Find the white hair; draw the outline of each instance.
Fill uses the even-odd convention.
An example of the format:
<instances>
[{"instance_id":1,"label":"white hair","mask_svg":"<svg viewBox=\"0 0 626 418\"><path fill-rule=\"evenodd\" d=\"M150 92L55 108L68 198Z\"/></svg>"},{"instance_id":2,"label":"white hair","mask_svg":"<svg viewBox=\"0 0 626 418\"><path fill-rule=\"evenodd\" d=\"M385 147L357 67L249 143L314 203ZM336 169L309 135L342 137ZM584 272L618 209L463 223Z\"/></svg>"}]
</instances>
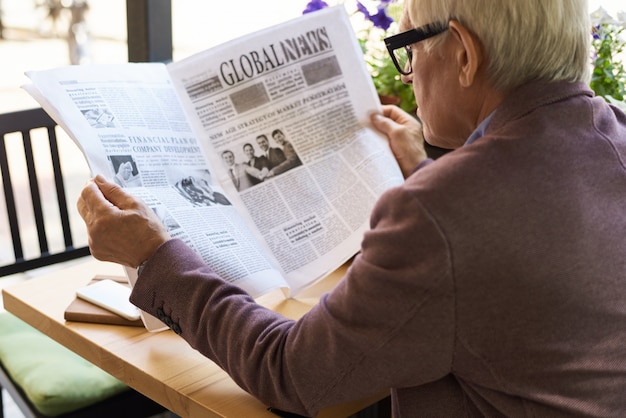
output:
<instances>
[{"instance_id":1,"label":"white hair","mask_svg":"<svg viewBox=\"0 0 626 418\"><path fill-rule=\"evenodd\" d=\"M405 0L405 13L412 27L418 27L427 24L457 20L479 38L485 48L488 59L488 75L494 88L506 91L532 80L552 81L589 82L591 74L590 56L591 34L591 24L586 0ZM432 39L430 47L435 47L442 37Z\"/></svg>"}]
</instances>

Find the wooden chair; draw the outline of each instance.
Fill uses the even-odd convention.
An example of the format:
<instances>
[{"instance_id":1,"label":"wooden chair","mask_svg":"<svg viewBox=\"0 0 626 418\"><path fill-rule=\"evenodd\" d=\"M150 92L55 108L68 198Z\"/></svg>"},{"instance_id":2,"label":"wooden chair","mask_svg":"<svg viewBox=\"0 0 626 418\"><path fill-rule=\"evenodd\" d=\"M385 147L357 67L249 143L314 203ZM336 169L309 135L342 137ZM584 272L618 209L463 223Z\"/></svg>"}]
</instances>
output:
<instances>
[{"instance_id":1,"label":"wooden chair","mask_svg":"<svg viewBox=\"0 0 626 418\"><path fill-rule=\"evenodd\" d=\"M10 228L14 261L0 266L0 277L33 269L89 255L89 248L85 245L75 248L69 221L68 206L66 196L57 138L55 130L56 123L40 108L0 115L0 135L1 139L0 154L0 174L2 178L6 209ZM15 185L11 175L7 150L8 142L7 134L17 133L19 135L11 140L20 141L19 134L23 148L23 160L26 165L29 190L36 229L39 253L31 257L25 257L25 254L16 199ZM64 242L64 248L56 252L50 252L49 239L46 232L40 186L36 165L33 146L49 145L50 157L57 200L56 211ZM47 131L47 144L35 144L30 132L40 127ZM17 162L19 156L11 154L11 162ZM51 209L45 215L53 213Z\"/></svg>"},{"instance_id":2,"label":"wooden chair","mask_svg":"<svg viewBox=\"0 0 626 418\"><path fill-rule=\"evenodd\" d=\"M0 259L0 277L23 272L90 255L86 244L76 246L72 233L56 131L56 123L40 108L0 115L0 173L3 183L5 207L10 231L13 259L5 260ZM1 313L0 318L0 384L9 394L26 417L115 417L146 417L165 412L164 408L118 381L86 361L8 313ZM63 391L53 387L56 405L51 409L41 410L41 404L29 397L28 383L19 383L9 371L14 364L4 364L15 361L12 354L20 354L18 369L25 370L30 374L29 379L38 380L37 373L41 372L44 379L55 377L55 369L49 369L50 363L58 362L59 372L74 370L81 375L72 377L81 378L78 390L80 398L84 391L86 370L97 369L98 377L113 379L107 392L76 399L76 394L72 394L71 404L64 405ZM51 207L42 203L42 192L51 193L50 186L42 186L38 175L39 159L42 149L49 149L49 158L51 162L53 179L56 204ZM24 218L34 218L38 253L27 255L24 247ZM12 165L17 165L21 158L26 166L26 179L18 178L20 183L18 187L10 169ZM16 204L16 193L30 196L32 215ZM51 225L59 228L55 236L62 236L62 244L53 249L47 231ZM12 153L17 149L23 149L23 156ZM28 184L28 192L22 190L24 182ZM72 386L71 377L65 379L68 386ZM4 416L0 396L0 417Z\"/></svg>"}]
</instances>

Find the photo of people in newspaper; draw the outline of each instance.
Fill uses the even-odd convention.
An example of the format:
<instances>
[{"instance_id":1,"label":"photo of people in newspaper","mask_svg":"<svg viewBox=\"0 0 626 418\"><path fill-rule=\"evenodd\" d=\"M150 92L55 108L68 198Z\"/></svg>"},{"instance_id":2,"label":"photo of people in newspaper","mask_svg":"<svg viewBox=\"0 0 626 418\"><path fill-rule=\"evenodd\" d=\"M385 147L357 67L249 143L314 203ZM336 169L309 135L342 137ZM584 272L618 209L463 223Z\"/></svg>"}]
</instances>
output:
<instances>
[{"instance_id":1,"label":"photo of people in newspaper","mask_svg":"<svg viewBox=\"0 0 626 418\"><path fill-rule=\"evenodd\" d=\"M257 170L262 174L258 177L254 176L250 176L250 180L253 185L259 184L264 180L268 173L270 168L269 162L268 158L264 155L256 155L256 151L253 144L249 143L245 143L243 146L243 152L247 160L245 164Z\"/></svg>"},{"instance_id":2,"label":"photo of people in newspaper","mask_svg":"<svg viewBox=\"0 0 626 418\"><path fill-rule=\"evenodd\" d=\"M266 167L261 170L258 169L245 163L236 163L234 153L230 150L224 150L221 155L230 177L238 192L248 189L259 182L262 182L267 175L268 171Z\"/></svg>"},{"instance_id":3,"label":"photo of people in newspaper","mask_svg":"<svg viewBox=\"0 0 626 418\"><path fill-rule=\"evenodd\" d=\"M238 162L234 152L230 148L221 152L222 159L230 177L236 189L240 192L275 176L283 173L295 167L303 165L293 146L281 129L275 129L271 131L271 137L278 146L270 146L270 140L267 134L259 134L255 139L260 151L258 156L253 144L248 142L244 144L242 150L246 160L243 162Z\"/></svg>"},{"instance_id":4,"label":"photo of people in newspaper","mask_svg":"<svg viewBox=\"0 0 626 418\"><path fill-rule=\"evenodd\" d=\"M271 132L273 140L281 147L284 159L282 161L274 163L270 159L270 171L268 175L270 178L274 176L285 172L295 167L302 165L302 163L290 141L287 140L285 135L281 129L276 129Z\"/></svg>"},{"instance_id":5,"label":"photo of people in newspaper","mask_svg":"<svg viewBox=\"0 0 626 418\"><path fill-rule=\"evenodd\" d=\"M108 157L113 167L115 174L113 178L114 182L123 188L130 187L141 187L142 183L140 175L139 175L136 163L131 155L113 155Z\"/></svg>"}]
</instances>

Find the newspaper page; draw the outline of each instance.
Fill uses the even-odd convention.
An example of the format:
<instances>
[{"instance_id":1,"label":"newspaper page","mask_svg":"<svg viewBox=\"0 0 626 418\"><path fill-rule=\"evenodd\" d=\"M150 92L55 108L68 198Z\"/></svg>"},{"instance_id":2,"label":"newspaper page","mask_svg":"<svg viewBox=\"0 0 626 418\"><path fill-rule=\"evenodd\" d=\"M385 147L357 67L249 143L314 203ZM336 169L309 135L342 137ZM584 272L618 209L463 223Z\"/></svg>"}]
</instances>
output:
<instances>
[{"instance_id":1,"label":"newspaper page","mask_svg":"<svg viewBox=\"0 0 626 418\"><path fill-rule=\"evenodd\" d=\"M275 267L262 246L219 185L185 114L164 64L123 64L114 65L74 66L27 74L34 83L24 87L74 140L84 153L93 174L100 174L124 188L128 192L144 200L161 219L172 237L180 238L198 253L225 279L244 288L255 297L274 289L287 287L281 272ZM142 311L142 319L148 331L159 331L167 328L160 320ZM129 281L133 286L138 276L133 268L125 268Z\"/></svg>"},{"instance_id":2,"label":"newspaper page","mask_svg":"<svg viewBox=\"0 0 626 418\"><path fill-rule=\"evenodd\" d=\"M338 5L241 38L167 66L157 63L79 66L27 73L34 84L25 87L80 146L94 174L102 174L142 199L160 216L172 236L182 239L222 276L256 296L279 287L289 287L293 295L337 268L357 252L373 206L381 192L404 180L385 140L368 127L368 115L380 106L360 50L344 8Z\"/></svg>"},{"instance_id":3,"label":"newspaper page","mask_svg":"<svg viewBox=\"0 0 626 418\"><path fill-rule=\"evenodd\" d=\"M378 98L344 6L336 6L313 13L198 54L167 66L200 141L221 184L237 205L245 208L245 215L256 226L260 241L264 243L287 278L293 294L337 268L358 251L374 203L383 191L402 182L403 178L386 140L369 127L369 114L381 110Z\"/></svg>"},{"instance_id":4,"label":"newspaper page","mask_svg":"<svg viewBox=\"0 0 626 418\"><path fill-rule=\"evenodd\" d=\"M217 182L185 115L164 64L125 64L118 65L75 66L28 74L35 85L25 87L75 140L83 152L93 173L102 175L126 189L130 193L143 199L163 221L172 237L180 238L196 251L224 278L243 287L255 296L277 288L287 286L279 270L274 267L250 229ZM134 270L129 269L132 284Z\"/></svg>"}]
</instances>

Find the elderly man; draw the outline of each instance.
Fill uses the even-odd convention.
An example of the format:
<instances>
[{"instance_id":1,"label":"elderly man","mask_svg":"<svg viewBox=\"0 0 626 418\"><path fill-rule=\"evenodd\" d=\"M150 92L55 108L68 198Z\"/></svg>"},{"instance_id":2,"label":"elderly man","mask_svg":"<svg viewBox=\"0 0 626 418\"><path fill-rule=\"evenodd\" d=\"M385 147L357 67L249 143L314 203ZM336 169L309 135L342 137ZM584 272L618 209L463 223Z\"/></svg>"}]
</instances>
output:
<instances>
[{"instance_id":1,"label":"elderly man","mask_svg":"<svg viewBox=\"0 0 626 418\"><path fill-rule=\"evenodd\" d=\"M308 314L296 323L257 306L252 298L222 280L178 240L171 240L148 209L117 187L100 179L86 187L78 204L91 236L93 255L135 267L145 261L131 299L138 307L154 314L160 308L177 321L183 338L226 370L244 388L271 406L313 416L320 408L368 395L389 387L396 417L519 416L624 416L626 404L626 116L592 94L588 87L590 28L585 0L405 0L402 34L386 40L406 83L412 83L425 138L434 145L456 149L434 162L426 158L421 141L421 129L413 117L389 106L371 122L386 135L406 177L405 184L386 193L376 206L360 252L343 280ZM119 234L121 226L133 234Z\"/></svg>"}]
</instances>

